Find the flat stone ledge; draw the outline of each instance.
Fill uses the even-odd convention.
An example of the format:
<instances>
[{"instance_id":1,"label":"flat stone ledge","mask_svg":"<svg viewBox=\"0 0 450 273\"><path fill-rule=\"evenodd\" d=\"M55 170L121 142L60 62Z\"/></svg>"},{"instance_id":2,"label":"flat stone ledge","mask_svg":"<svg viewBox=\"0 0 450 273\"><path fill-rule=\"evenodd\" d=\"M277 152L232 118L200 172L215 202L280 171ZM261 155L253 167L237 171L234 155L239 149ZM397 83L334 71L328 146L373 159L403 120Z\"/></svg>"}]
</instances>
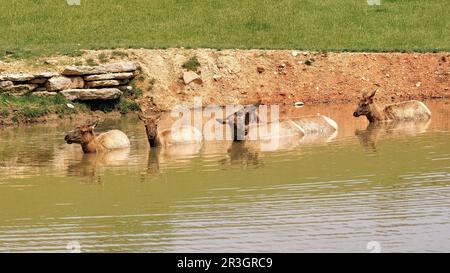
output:
<instances>
[{"instance_id":1,"label":"flat stone ledge","mask_svg":"<svg viewBox=\"0 0 450 273\"><path fill-rule=\"evenodd\" d=\"M25 73L20 73L16 74L10 74L0 75L0 81L8 81L19 82L23 82L31 80L35 78L35 76L31 74Z\"/></svg>"},{"instance_id":2,"label":"flat stone ledge","mask_svg":"<svg viewBox=\"0 0 450 273\"><path fill-rule=\"evenodd\" d=\"M84 79L86 81L93 81L112 80L120 80L129 79L133 77L134 77L134 73L126 72L128 73L110 73L106 74L94 75L85 76Z\"/></svg>"},{"instance_id":3,"label":"flat stone ledge","mask_svg":"<svg viewBox=\"0 0 450 273\"><path fill-rule=\"evenodd\" d=\"M116 88L104 88L102 89L70 89L64 90L60 92L63 96L70 100L110 100L119 98L123 93L123 92Z\"/></svg>"},{"instance_id":4,"label":"flat stone ledge","mask_svg":"<svg viewBox=\"0 0 450 273\"><path fill-rule=\"evenodd\" d=\"M103 74L114 73L133 72L138 69L138 65L133 62L119 62L117 63L108 64L97 66L67 66L62 73L62 75L71 76L79 76L90 75Z\"/></svg>"}]
</instances>

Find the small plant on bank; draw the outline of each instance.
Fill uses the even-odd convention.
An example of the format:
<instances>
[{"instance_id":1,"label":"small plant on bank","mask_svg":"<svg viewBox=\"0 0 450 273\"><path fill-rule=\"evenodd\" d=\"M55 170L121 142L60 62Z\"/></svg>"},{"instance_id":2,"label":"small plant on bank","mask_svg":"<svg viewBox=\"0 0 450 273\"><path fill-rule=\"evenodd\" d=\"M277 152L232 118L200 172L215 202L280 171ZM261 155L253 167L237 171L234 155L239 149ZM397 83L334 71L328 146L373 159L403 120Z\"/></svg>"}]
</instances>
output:
<instances>
[{"instance_id":1,"label":"small plant on bank","mask_svg":"<svg viewBox=\"0 0 450 273\"><path fill-rule=\"evenodd\" d=\"M119 58L123 58L128 57L128 53L127 52L119 51L115 50L117 51L112 51L111 55L114 59L115 57Z\"/></svg>"},{"instance_id":2,"label":"small plant on bank","mask_svg":"<svg viewBox=\"0 0 450 273\"><path fill-rule=\"evenodd\" d=\"M103 54L99 54L98 59L100 63L107 63L109 60L108 56L106 54L102 53Z\"/></svg>"},{"instance_id":3,"label":"small plant on bank","mask_svg":"<svg viewBox=\"0 0 450 273\"><path fill-rule=\"evenodd\" d=\"M182 65L183 68L190 71L197 72L198 69L201 65L196 56L195 56L191 58L186 62Z\"/></svg>"},{"instance_id":4,"label":"small plant on bank","mask_svg":"<svg viewBox=\"0 0 450 273\"><path fill-rule=\"evenodd\" d=\"M0 117L4 117L2 118L8 117L10 113L8 109L0 109Z\"/></svg>"},{"instance_id":5,"label":"small plant on bank","mask_svg":"<svg viewBox=\"0 0 450 273\"><path fill-rule=\"evenodd\" d=\"M89 66L97 66L98 64L99 63L95 62L95 60L91 58L90 58L86 60L86 64Z\"/></svg>"}]
</instances>

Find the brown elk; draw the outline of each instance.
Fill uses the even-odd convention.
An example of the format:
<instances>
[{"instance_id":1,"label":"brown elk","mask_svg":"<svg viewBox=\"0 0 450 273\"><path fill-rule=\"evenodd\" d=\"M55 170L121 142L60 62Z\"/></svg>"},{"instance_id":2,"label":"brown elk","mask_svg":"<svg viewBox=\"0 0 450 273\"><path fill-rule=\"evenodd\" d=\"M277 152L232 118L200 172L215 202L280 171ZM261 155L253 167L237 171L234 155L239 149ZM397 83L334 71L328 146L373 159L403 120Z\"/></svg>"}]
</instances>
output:
<instances>
[{"instance_id":1,"label":"brown elk","mask_svg":"<svg viewBox=\"0 0 450 273\"><path fill-rule=\"evenodd\" d=\"M158 124L161 118L161 113L155 116L151 116L147 117L142 114L139 114L139 118L144 122L147 136L149 143L151 147L157 147L159 146L166 147L177 144L197 144L202 142L203 136L201 132L196 128L192 126L186 125L177 126L176 128L167 129L160 131L158 129Z\"/></svg>"},{"instance_id":2,"label":"brown elk","mask_svg":"<svg viewBox=\"0 0 450 273\"><path fill-rule=\"evenodd\" d=\"M362 115L366 116L370 123L388 122L395 121L425 121L431 119L431 112L426 105L422 102L415 100L401 102L385 106L386 107L382 108L375 103L374 100L377 90L376 90L369 94L363 94L357 108L353 114L354 117L358 117Z\"/></svg>"},{"instance_id":3,"label":"brown elk","mask_svg":"<svg viewBox=\"0 0 450 273\"><path fill-rule=\"evenodd\" d=\"M65 136L65 140L67 144L75 143L80 144L84 153L94 153L110 151L110 150L128 148L130 147L130 142L127 136L122 131L116 130L111 130L96 136L94 132L95 127L97 126L98 122L88 125L83 125L78 127L70 132Z\"/></svg>"}]
</instances>

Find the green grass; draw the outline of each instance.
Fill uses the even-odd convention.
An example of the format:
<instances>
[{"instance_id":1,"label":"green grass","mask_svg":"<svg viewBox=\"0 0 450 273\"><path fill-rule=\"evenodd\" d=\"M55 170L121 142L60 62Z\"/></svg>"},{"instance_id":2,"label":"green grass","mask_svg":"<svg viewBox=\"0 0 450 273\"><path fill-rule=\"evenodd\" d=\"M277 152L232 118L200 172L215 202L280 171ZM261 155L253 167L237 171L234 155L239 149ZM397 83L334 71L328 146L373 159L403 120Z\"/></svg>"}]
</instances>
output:
<instances>
[{"instance_id":1,"label":"green grass","mask_svg":"<svg viewBox=\"0 0 450 273\"><path fill-rule=\"evenodd\" d=\"M53 114L63 117L67 115L79 113L88 113L92 111L100 110L106 112L117 111L124 114L141 110L138 104L135 100L137 98L143 93L139 88L133 88L132 90L120 99L108 101L90 101L83 103L73 102L66 99L63 95L59 94L55 96L47 97L39 97L31 95L28 95L20 97L11 96L5 93L0 93L0 118L11 118L12 121L17 123L24 121L33 120L37 118ZM69 103L75 106L73 109L66 106Z\"/></svg>"},{"instance_id":2,"label":"green grass","mask_svg":"<svg viewBox=\"0 0 450 273\"><path fill-rule=\"evenodd\" d=\"M50 97L39 97L31 95L20 97L11 96L5 93L0 93L0 115L4 118L10 117L13 121L17 122L22 120L38 118L50 114L56 114L60 116L81 112L86 112L90 110L84 104L70 102L60 94ZM68 108L66 103L71 103L75 105L75 109Z\"/></svg>"},{"instance_id":3,"label":"green grass","mask_svg":"<svg viewBox=\"0 0 450 273\"><path fill-rule=\"evenodd\" d=\"M224 1L218 0L130 0L126 1L112 0L81 0L81 6L68 6L65 0L0 0L0 55L7 55L14 58L26 58L31 56L51 54L78 55L82 49L136 48L160 48L175 47L196 48L201 47L222 49L227 48L300 49L326 51L431 51L450 50L450 21L448 0L381 0L381 6L369 6L366 0L231 0Z\"/></svg>"}]
</instances>

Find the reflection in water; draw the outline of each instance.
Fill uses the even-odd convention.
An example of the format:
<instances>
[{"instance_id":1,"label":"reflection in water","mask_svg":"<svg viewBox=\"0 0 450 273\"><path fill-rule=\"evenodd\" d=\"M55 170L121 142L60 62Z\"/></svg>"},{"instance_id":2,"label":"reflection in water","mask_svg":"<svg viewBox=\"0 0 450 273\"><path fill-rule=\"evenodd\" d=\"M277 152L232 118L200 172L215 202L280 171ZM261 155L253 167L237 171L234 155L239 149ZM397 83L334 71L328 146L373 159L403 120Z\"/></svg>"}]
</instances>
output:
<instances>
[{"instance_id":1,"label":"reflection in water","mask_svg":"<svg viewBox=\"0 0 450 273\"><path fill-rule=\"evenodd\" d=\"M121 149L113 150L108 152L98 153L82 154L81 160L77 161L70 162L67 167L67 176L78 176L86 178L90 182L94 182L101 183L101 176L98 172L101 167L112 167L117 166L119 167L128 165L128 159L130 152L130 148Z\"/></svg>"},{"instance_id":2,"label":"reflection in water","mask_svg":"<svg viewBox=\"0 0 450 273\"><path fill-rule=\"evenodd\" d=\"M260 143L211 142L200 146L168 149L149 149L142 123L132 118L103 122L99 131L118 128L128 135L132 143L130 151L99 155L83 155L81 148L64 144L64 133L77 124L43 125L0 130L0 243L0 251L35 251L64 252L68 242L78 241L85 252L120 251L161 251L271 252L347 251L366 252L367 241L379 241L384 252L399 251L450 251L450 178L449 107L446 101L427 102L433 112L431 124L393 124L378 128L368 126L365 120L351 117L354 105L309 106L286 110L290 116L310 115L319 112L336 120L339 125L337 136L289 141L272 151L261 150Z\"/></svg>"},{"instance_id":3,"label":"reflection in water","mask_svg":"<svg viewBox=\"0 0 450 273\"><path fill-rule=\"evenodd\" d=\"M372 151L376 151L376 145L379 139L389 137L396 137L415 136L426 132L431 122L430 120L426 121L419 121L415 122L409 121L400 122L384 123L370 123L365 130L357 129L355 130L355 134L358 138L361 144L366 148Z\"/></svg>"}]
</instances>

